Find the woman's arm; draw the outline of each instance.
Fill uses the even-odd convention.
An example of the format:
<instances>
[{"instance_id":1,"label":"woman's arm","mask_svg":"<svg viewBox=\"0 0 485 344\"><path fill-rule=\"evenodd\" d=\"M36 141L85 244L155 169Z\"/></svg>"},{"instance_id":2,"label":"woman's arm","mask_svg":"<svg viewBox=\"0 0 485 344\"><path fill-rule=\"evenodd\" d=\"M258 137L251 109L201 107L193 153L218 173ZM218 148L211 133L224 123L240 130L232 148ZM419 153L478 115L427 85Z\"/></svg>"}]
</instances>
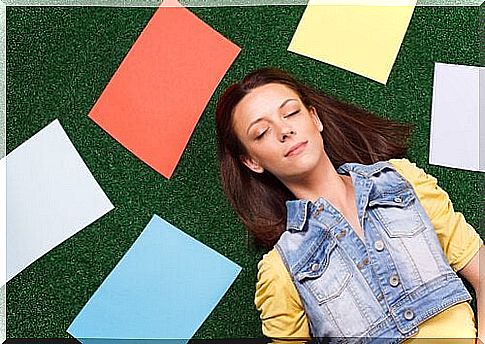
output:
<instances>
[{"instance_id":1,"label":"woman's arm","mask_svg":"<svg viewBox=\"0 0 485 344\"><path fill-rule=\"evenodd\" d=\"M480 277L480 261L485 265L485 246L482 245L480 249L471 260L464 268L459 271L460 275L464 277L473 287L476 293L478 316L478 337L481 342L485 344L485 276Z\"/></svg>"},{"instance_id":2,"label":"woman's arm","mask_svg":"<svg viewBox=\"0 0 485 344\"><path fill-rule=\"evenodd\" d=\"M258 265L258 281L256 285L255 304L258 310L261 312L260 317L262 321L262 331L265 336L271 338L273 343L306 343L310 338L309 327L307 319L297 291L286 268L277 251L274 249L267 253L263 258Z\"/></svg>"}]
</instances>

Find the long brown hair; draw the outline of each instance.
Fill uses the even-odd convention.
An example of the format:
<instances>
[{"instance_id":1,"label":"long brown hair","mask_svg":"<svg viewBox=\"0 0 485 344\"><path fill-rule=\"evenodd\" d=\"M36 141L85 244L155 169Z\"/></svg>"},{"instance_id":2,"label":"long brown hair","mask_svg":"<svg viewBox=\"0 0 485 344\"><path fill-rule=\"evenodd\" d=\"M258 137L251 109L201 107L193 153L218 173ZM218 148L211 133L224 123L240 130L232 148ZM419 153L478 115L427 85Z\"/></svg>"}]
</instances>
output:
<instances>
[{"instance_id":1,"label":"long brown hair","mask_svg":"<svg viewBox=\"0 0 485 344\"><path fill-rule=\"evenodd\" d=\"M408 148L408 141L413 125L395 122L365 111L353 105L342 102L306 85L284 71L274 68L263 68L254 71L246 76L241 82L231 85L220 98L216 110L216 125L218 140L218 153L222 186L230 202L246 227L255 237L258 242L266 246L273 246L286 228L286 210L285 201L296 198L276 177L266 171L260 174L252 171L240 161L240 156L246 154L245 148L235 133L233 125L233 113L236 106L251 90L269 83L276 83L285 85L297 93L306 107L314 106L323 125L322 136L326 153L335 168L347 162L357 162L363 164L371 164L381 160L404 157Z\"/></svg>"}]
</instances>

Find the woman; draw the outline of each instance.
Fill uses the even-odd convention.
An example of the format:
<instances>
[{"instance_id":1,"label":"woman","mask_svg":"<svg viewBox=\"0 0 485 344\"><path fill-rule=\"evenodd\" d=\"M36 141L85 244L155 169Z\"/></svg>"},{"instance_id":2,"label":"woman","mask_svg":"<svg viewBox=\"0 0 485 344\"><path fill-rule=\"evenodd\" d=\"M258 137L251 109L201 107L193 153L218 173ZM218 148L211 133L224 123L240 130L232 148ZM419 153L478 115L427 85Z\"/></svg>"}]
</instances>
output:
<instances>
[{"instance_id":1,"label":"woman","mask_svg":"<svg viewBox=\"0 0 485 344\"><path fill-rule=\"evenodd\" d=\"M445 338L476 338L474 315L468 302L471 298L456 271L470 282L477 294L479 319L485 319L484 296L479 293L478 256L484 254L483 243L474 229L466 223L462 215L454 212L446 193L437 186L435 179L405 159L410 126L389 121L338 101L303 84L281 70L267 68L255 71L227 89L220 99L216 111L216 117L222 185L232 205L243 222L258 241L273 248L258 265L259 270L255 302L261 313L264 334L276 341L286 339L331 338L332 342L357 343L397 343L409 339L436 337ZM485 335L484 323L479 323L478 337Z\"/></svg>"}]
</instances>

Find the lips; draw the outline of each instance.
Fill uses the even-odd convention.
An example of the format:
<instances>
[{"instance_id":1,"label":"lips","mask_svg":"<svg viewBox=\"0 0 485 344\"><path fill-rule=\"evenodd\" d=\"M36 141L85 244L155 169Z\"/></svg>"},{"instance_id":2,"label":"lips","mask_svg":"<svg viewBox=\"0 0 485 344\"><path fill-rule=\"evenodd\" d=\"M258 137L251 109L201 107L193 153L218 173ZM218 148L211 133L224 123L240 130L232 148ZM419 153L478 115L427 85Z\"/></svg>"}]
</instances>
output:
<instances>
[{"instance_id":1,"label":"lips","mask_svg":"<svg viewBox=\"0 0 485 344\"><path fill-rule=\"evenodd\" d=\"M309 141L303 141L305 142L300 142L294 145L288 150L284 156L287 157L296 155L302 151L306 146L308 142Z\"/></svg>"}]
</instances>

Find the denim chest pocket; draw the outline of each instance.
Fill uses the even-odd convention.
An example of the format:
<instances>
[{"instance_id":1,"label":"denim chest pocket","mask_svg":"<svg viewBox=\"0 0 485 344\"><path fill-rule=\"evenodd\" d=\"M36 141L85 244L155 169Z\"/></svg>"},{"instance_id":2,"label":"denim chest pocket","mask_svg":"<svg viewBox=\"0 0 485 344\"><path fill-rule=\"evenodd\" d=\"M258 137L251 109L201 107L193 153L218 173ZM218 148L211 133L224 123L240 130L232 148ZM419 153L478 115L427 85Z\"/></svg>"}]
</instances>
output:
<instances>
[{"instance_id":1,"label":"denim chest pocket","mask_svg":"<svg viewBox=\"0 0 485 344\"><path fill-rule=\"evenodd\" d=\"M327 302L340 296L352 277L352 274L338 249L335 241L323 242L317 249L314 254L300 270L296 275L297 280L315 297L320 304Z\"/></svg>"},{"instance_id":2,"label":"denim chest pocket","mask_svg":"<svg viewBox=\"0 0 485 344\"><path fill-rule=\"evenodd\" d=\"M416 235L425 229L425 225L416 206L417 199L413 192L408 188L394 192L381 195L369 202L368 207L375 215L384 228L387 233L390 237L411 237Z\"/></svg>"}]
</instances>

